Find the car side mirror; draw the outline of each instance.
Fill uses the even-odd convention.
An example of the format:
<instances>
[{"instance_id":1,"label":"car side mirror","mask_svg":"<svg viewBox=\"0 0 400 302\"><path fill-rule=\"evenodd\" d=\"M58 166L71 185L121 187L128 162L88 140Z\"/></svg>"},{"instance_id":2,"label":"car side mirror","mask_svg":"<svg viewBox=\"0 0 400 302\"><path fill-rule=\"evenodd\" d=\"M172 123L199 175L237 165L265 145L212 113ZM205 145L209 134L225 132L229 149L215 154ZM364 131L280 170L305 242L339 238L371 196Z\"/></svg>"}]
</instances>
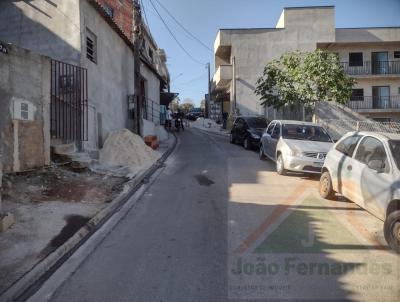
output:
<instances>
[{"instance_id":1,"label":"car side mirror","mask_svg":"<svg viewBox=\"0 0 400 302\"><path fill-rule=\"evenodd\" d=\"M379 173L380 173L384 172L385 168L385 164L383 160L372 160L368 162L368 167L373 170Z\"/></svg>"}]
</instances>

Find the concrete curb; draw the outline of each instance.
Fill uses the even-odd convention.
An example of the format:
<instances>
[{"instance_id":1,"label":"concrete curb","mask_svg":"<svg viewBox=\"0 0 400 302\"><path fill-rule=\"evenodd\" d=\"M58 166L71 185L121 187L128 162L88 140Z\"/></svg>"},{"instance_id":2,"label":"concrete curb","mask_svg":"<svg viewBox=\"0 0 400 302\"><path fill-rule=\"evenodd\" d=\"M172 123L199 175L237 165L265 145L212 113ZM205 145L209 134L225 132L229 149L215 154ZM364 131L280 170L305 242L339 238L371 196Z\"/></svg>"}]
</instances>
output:
<instances>
[{"instance_id":1,"label":"concrete curb","mask_svg":"<svg viewBox=\"0 0 400 302\"><path fill-rule=\"evenodd\" d=\"M175 149L177 145L177 137L173 134L174 140L172 144L156 162L148 169L144 171L128 183L132 188L124 194L120 195L111 202L110 205L101 211L95 216L66 242L55 251L38 263L28 272L21 278L8 288L0 297L0 302L17 301L24 301L40 287L67 259L117 212L118 212L134 193L140 188L143 183L147 183L149 178L161 167L169 156Z\"/></svg>"}]
</instances>

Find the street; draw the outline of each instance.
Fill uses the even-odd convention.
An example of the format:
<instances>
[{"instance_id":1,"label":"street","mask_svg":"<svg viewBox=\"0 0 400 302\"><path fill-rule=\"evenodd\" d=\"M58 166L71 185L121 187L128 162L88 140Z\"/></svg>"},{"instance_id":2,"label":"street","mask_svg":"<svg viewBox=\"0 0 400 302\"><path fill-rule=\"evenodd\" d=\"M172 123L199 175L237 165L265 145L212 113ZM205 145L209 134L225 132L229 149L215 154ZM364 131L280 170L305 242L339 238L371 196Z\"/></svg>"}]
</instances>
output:
<instances>
[{"instance_id":1,"label":"street","mask_svg":"<svg viewBox=\"0 0 400 302\"><path fill-rule=\"evenodd\" d=\"M399 257L390 251L383 239L381 222L352 203L343 200L335 201L322 200L318 194L318 178L301 175L277 176L272 162L259 160L256 152L246 151L240 146L229 144L227 138L193 129L177 134L179 142L176 150L167 161L163 171L143 196L70 278L57 290L51 301L223 301L230 299L317 299L393 301L400 295L399 276Z\"/></svg>"}]
</instances>

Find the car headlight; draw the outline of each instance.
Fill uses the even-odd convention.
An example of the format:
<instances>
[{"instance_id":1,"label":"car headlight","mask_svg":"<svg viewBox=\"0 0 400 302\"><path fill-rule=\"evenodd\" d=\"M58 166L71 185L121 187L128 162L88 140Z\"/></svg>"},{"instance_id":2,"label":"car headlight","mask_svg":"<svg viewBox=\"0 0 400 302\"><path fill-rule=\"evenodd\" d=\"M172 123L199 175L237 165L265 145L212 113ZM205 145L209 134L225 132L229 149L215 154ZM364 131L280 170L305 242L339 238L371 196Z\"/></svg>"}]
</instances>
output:
<instances>
[{"instance_id":1,"label":"car headlight","mask_svg":"<svg viewBox=\"0 0 400 302\"><path fill-rule=\"evenodd\" d=\"M291 149L289 153L290 155L296 157L300 157L302 156L302 152L298 150L293 150Z\"/></svg>"},{"instance_id":2,"label":"car headlight","mask_svg":"<svg viewBox=\"0 0 400 302\"><path fill-rule=\"evenodd\" d=\"M252 133L251 132L251 137L255 139L260 139L260 136L258 134Z\"/></svg>"}]
</instances>

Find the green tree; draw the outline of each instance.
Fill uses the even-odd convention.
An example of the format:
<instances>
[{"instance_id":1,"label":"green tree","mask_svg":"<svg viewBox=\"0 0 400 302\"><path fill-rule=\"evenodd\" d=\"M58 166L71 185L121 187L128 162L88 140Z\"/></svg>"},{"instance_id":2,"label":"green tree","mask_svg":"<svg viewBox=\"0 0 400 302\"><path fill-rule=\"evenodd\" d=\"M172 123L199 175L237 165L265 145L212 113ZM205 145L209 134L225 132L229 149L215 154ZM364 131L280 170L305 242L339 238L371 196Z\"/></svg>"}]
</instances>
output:
<instances>
[{"instance_id":1,"label":"green tree","mask_svg":"<svg viewBox=\"0 0 400 302\"><path fill-rule=\"evenodd\" d=\"M188 113L188 111L193 108L194 108L194 105L192 103L186 102L180 105L180 109L185 113Z\"/></svg>"},{"instance_id":2,"label":"green tree","mask_svg":"<svg viewBox=\"0 0 400 302\"><path fill-rule=\"evenodd\" d=\"M179 108L179 98L177 98L173 100L169 105L169 109L173 112L177 112Z\"/></svg>"},{"instance_id":3,"label":"green tree","mask_svg":"<svg viewBox=\"0 0 400 302\"><path fill-rule=\"evenodd\" d=\"M255 92L261 99L263 106L272 106L278 109L284 106L312 105L319 101L334 101L342 104L347 102L350 98L352 90L355 80L347 75L345 73L337 58L336 54L320 50L312 52L292 52L282 55L279 60L274 60L270 62L265 66L263 74L258 80Z\"/></svg>"}]
</instances>

